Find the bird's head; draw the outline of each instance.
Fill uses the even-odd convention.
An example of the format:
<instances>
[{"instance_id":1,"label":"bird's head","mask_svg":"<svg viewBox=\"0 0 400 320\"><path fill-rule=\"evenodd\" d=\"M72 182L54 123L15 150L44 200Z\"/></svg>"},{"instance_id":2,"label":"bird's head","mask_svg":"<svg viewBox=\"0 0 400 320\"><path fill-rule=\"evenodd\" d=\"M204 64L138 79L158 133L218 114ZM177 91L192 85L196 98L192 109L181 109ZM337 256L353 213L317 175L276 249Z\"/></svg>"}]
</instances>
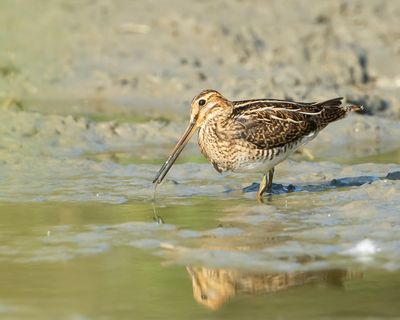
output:
<instances>
[{"instance_id":1,"label":"bird's head","mask_svg":"<svg viewBox=\"0 0 400 320\"><path fill-rule=\"evenodd\" d=\"M222 111L227 110L231 110L232 104L218 92L214 90L204 90L193 98L191 105L191 113L189 125L184 133L176 145L171 154L164 164L163 164L152 183L160 184L175 161L197 129L204 125L206 121L217 115Z\"/></svg>"},{"instance_id":2,"label":"bird's head","mask_svg":"<svg viewBox=\"0 0 400 320\"><path fill-rule=\"evenodd\" d=\"M195 124L195 127L199 128L209 119L223 110L230 109L231 103L217 91L208 89L203 91L193 98L191 105L191 114L190 123Z\"/></svg>"}]
</instances>

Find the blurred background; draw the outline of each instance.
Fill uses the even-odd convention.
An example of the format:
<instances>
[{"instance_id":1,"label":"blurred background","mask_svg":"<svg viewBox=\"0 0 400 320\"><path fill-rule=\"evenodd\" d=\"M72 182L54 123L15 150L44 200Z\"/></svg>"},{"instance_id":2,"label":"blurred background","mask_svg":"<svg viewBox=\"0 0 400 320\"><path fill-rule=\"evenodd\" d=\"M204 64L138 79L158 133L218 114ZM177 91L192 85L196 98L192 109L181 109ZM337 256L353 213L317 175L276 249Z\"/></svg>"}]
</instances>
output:
<instances>
[{"instance_id":1,"label":"blurred background","mask_svg":"<svg viewBox=\"0 0 400 320\"><path fill-rule=\"evenodd\" d=\"M396 0L346 1L222 1L128 1L92 0L46 1L3 0L1 4L0 99L3 107L61 114L118 115L142 118L164 118L187 117L190 99L204 88L215 88L231 99L269 97L311 100L340 96L363 103L368 114L394 118L400 118L399 96L400 78L400 5Z\"/></svg>"},{"instance_id":2,"label":"blurred background","mask_svg":"<svg viewBox=\"0 0 400 320\"><path fill-rule=\"evenodd\" d=\"M0 319L158 319L329 318L399 317L400 215L400 1L394 0L282 0L157 1L101 0L0 0ZM229 99L274 98L313 101L343 96L347 102L362 104L365 110L329 126L317 138L276 169L274 181L281 194L275 194L265 206L256 205L254 183L262 174L218 174L200 154L194 138L157 190L157 202L153 204L153 177L188 123L191 98L206 88L216 89ZM153 222L154 215L163 217L165 224Z\"/></svg>"}]
</instances>

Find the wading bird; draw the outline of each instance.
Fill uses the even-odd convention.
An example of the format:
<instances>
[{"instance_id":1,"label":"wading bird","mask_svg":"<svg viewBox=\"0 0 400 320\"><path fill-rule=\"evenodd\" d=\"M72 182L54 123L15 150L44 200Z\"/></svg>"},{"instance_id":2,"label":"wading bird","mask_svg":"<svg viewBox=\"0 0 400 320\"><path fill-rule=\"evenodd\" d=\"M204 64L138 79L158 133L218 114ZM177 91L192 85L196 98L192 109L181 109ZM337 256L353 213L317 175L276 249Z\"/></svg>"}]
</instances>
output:
<instances>
[{"instance_id":1,"label":"wading bird","mask_svg":"<svg viewBox=\"0 0 400 320\"><path fill-rule=\"evenodd\" d=\"M215 90L205 90L192 99L190 122L186 130L169 157L159 170L153 182L157 184L161 183L173 164L195 132L199 129L198 142L202 153L211 163L218 172L231 171L259 171L264 173L257 195L257 200L263 203L263 195L265 191L271 193L272 183L275 166L284 160L297 149L316 137L318 133L330 123L343 118L351 111L362 110L361 106L352 105L344 106L341 97L319 102L305 103L274 99L260 99L237 101L230 101Z\"/></svg>"}]
</instances>

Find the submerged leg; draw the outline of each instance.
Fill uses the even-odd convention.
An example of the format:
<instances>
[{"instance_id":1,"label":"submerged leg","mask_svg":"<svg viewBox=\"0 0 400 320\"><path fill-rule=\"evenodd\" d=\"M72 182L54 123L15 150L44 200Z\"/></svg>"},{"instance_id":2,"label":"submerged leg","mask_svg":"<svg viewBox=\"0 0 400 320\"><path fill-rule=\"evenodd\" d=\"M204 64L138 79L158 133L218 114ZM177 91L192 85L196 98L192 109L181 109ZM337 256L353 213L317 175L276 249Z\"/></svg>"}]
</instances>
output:
<instances>
[{"instance_id":1,"label":"submerged leg","mask_svg":"<svg viewBox=\"0 0 400 320\"><path fill-rule=\"evenodd\" d=\"M268 193L272 193L272 183L274 171L274 168L273 168L268 171L268 177L267 179L267 174L264 174L262 180L260 184L259 189L256 196L258 202L263 203L264 203L263 196L264 192L267 190Z\"/></svg>"},{"instance_id":2,"label":"submerged leg","mask_svg":"<svg viewBox=\"0 0 400 320\"><path fill-rule=\"evenodd\" d=\"M267 192L271 194L272 194L272 184L274 172L274 168L273 168L269 170L268 175L268 179Z\"/></svg>"},{"instance_id":3,"label":"submerged leg","mask_svg":"<svg viewBox=\"0 0 400 320\"><path fill-rule=\"evenodd\" d=\"M256 197L258 202L263 203L263 194L265 190L267 187L267 182L268 184L267 178L267 174L264 174L258 190L257 193Z\"/></svg>"}]
</instances>

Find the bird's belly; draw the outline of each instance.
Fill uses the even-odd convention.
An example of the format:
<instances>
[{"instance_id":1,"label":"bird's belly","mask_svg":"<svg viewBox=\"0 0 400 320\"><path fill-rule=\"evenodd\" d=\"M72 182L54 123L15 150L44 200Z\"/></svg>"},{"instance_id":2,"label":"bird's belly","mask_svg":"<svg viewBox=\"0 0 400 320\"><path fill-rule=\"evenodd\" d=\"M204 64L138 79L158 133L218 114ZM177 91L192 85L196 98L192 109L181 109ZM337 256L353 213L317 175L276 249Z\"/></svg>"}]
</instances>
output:
<instances>
[{"instance_id":1,"label":"bird's belly","mask_svg":"<svg viewBox=\"0 0 400 320\"><path fill-rule=\"evenodd\" d=\"M284 160L300 147L314 138L318 132L313 132L299 140L287 144L279 147L268 149L262 149L254 148L253 145L240 142L219 140L218 142L212 141L211 136L203 135L200 130L199 141L200 149L203 154L213 165L219 172L227 171L242 172L266 172L268 171Z\"/></svg>"},{"instance_id":2,"label":"bird's belly","mask_svg":"<svg viewBox=\"0 0 400 320\"><path fill-rule=\"evenodd\" d=\"M255 159L247 159L243 161L238 161L238 166L232 171L239 172L267 172L278 164L286 159L293 151L291 150L283 150L283 148L270 149L266 152L266 156L261 158Z\"/></svg>"},{"instance_id":3,"label":"bird's belly","mask_svg":"<svg viewBox=\"0 0 400 320\"><path fill-rule=\"evenodd\" d=\"M316 137L319 132L313 132L299 140L280 147L275 148L271 149L265 150L265 154L263 158L252 161L243 161L236 171L249 171L266 172L273 168L278 164L283 161L299 148Z\"/></svg>"},{"instance_id":4,"label":"bird's belly","mask_svg":"<svg viewBox=\"0 0 400 320\"><path fill-rule=\"evenodd\" d=\"M208 148L202 150L203 153L209 161L213 164L217 171L221 172L225 171L244 172L267 172L279 163L286 159L295 149L283 147L266 150L254 149L247 149L236 146L236 148L231 147L230 149L218 148L211 150Z\"/></svg>"},{"instance_id":5,"label":"bird's belly","mask_svg":"<svg viewBox=\"0 0 400 320\"><path fill-rule=\"evenodd\" d=\"M318 133L314 132L307 136L302 139L295 142L290 143L284 146L271 149L265 150L263 155L257 158L251 159L244 153L237 163L237 167L232 171L241 172L266 172L273 168L278 164L283 161L287 158L295 151L302 146L314 138Z\"/></svg>"}]
</instances>

